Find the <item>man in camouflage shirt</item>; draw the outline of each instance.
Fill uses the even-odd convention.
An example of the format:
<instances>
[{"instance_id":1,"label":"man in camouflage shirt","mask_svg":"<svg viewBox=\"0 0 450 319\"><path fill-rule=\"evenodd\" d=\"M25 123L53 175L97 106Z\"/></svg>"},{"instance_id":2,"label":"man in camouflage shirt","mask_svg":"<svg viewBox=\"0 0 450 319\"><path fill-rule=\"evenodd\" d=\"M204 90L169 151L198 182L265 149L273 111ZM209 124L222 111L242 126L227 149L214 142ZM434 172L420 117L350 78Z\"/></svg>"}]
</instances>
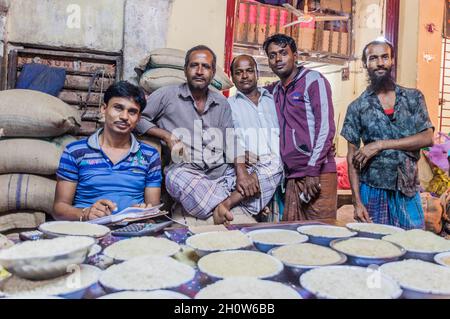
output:
<instances>
[{"instance_id":1,"label":"man in camouflage shirt","mask_svg":"<svg viewBox=\"0 0 450 319\"><path fill-rule=\"evenodd\" d=\"M348 142L348 152L347 159L356 219L361 222L372 222L393 225L407 229L424 228L424 215L418 191L418 178L417 163L420 149L433 144L433 127L429 118L424 97L420 91L402 87L396 84L391 75L395 53L392 45L385 41L373 41L364 48L362 60L368 72L370 85L364 93L349 106L341 134ZM365 144L361 148L361 141Z\"/></svg>"}]
</instances>

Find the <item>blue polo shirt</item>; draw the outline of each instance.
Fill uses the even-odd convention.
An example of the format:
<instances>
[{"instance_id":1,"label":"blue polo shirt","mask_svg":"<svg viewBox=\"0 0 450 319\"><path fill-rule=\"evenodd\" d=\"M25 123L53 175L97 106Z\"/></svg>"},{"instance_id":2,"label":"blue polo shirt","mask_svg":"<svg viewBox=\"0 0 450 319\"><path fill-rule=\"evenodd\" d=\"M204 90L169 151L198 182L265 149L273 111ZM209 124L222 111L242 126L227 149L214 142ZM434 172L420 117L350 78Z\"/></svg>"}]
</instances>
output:
<instances>
[{"instance_id":1,"label":"blue polo shirt","mask_svg":"<svg viewBox=\"0 0 450 319\"><path fill-rule=\"evenodd\" d=\"M58 177L64 180L77 183L76 192L73 205L78 208L88 207L101 199L107 199L117 203L119 211L136 204L144 203L144 190L148 187L154 188L161 187L162 178L160 157L156 149L138 141L132 134L131 137L132 141L130 150L124 158L114 165L101 149L99 142L99 137L101 129L87 139L80 140L67 145L62 155L57 173Z\"/></svg>"}]
</instances>

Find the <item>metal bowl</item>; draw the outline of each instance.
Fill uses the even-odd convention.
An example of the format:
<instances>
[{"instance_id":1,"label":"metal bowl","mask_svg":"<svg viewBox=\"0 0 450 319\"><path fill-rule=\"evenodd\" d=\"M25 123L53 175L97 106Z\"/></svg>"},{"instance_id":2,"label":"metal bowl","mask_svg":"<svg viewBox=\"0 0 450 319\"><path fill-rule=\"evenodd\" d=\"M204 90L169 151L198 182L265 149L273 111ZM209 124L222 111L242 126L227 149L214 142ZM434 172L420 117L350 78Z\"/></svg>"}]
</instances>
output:
<instances>
[{"instance_id":1,"label":"metal bowl","mask_svg":"<svg viewBox=\"0 0 450 319\"><path fill-rule=\"evenodd\" d=\"M96 267L89 265L83 264L73 268L74 272L69 275L64 276L61 280L64 282L69 289L62 293L51 293L51 291L49 295L66 299L79 299L83 298L90 288L97 284L101 270ZM5 297L12 298L29 298L34 299L32 296L43 295L37 292L31 292L27 293L6 294ZM87 270L90 274L88 280L84 279L83 281L83 271L85 274ZM7 285L7 279L1 285Z\"/></svg>"},{"instance_id":2,"label":"metal bowl","mask_svg":"<svg viewBox=\"0 0 450 319\"><path fill-rule=\"evenodd\" d=\"M378 257L359 255L355 255L347 253L335 247L340 242L348 240L349 239L338 239L334 240L330 243L330 247L339 252L346 255L348 259L349 264L357 266L367 267L371 265L381 265L390 262L398 261L406 254L406 250L402 247L393 243L392 244L399 249L399 253L397 255L388 257ZM381 239L367 238L358 238L358 240L376 241Z\"/></svg>"},{"instance_id":3,"label":"metal bowl","mask_svg":"<svg viewBox=\"0 0 450 319\"><path fill-rule=\"evenodd\" d=\"M406 251L406 254L404 255L404 259L417 259L430 262L435 262L434 257L441 252L434 252L415 250L408 250L407 248L403 247ZM397 244L389 240L385 239L385 235L382 239L390 242L394 244Z\"/></svg>"},{"instance_id":4,"label":"metal bowl","mask_svg":"<svg viewBox=\"0 0 450 319\"><path fill-rule=\"evenodd\" d=\"M270 258L277 264L277 270L273 273L262 276L254 277L255 278L259 279L276 280L281 274L284 269L284 267L283 263L274 257L270 255L266 255ZM213 282L224 279L229 278L227 277L219 276L215 274L209 272L202 267L201 262L201 258L198 263L198 270L208 276L209 279ZM230 255L238 253L242 253L242 251L240 250L236 250L232 251L228 251L218 252L217 253L227 254L231 254ZM262 252L250 251L248 251L248 253L253 254L263 254ZM237 277L239 276L235 276L233 277Z\"/></svg>"},{"instance_id":5,"label":"metal bowl","mask_svg":"<svg viewBox=\"0 0 450 319\"><path fill-rule=\"evenodd\" d=\"M329 247L330 243L334 240L339 239L346 239L357 236L359 234L356 232L351 232L351 235L350 235L346 237L330 237L316 236L305 233L304 231L310 228L313 228L320 227L345 229L345 227L334 226L326 225L304 225L306 226L301 226L297 228L297 231L304 235L305 235L309 237L309 242L315 244Z\"/></svg>"},{"instance_id":6,"label":"metal bowl","mask_svg":"<svg viewBox=\"0 0 450 319\"><path fill-rule=\"evenodd\" d=\"M236 250L248 250L253 249L253 244L249 238L249 244L241 247L240 247L221 249L214 249L208 250L200 249L196 247L191 243L193 237L194 238L208 236L209 233L201 233L188 237L186 240L186 246L187 246L194 250L199 257L203 257L209 254L217 252L231 251Z\"/></svg>"},{"instance_id":7,"label":"metal bowl","mask_svg":"<svg viewBox=\"0 0 450 319\"><path fill-rule=\"evenodd\" d=\"M110 234L110 229L105 226L82 222L57 221L49 222L40 225L38 230L45 234L45 238L52 238L68 236L74 236L91 237L97 240L97 243L101 239L105 237ZM86 226L96 230L95 233L89 234L66 233L53 230L51 228L60 224L82 224Z\"/></svg>"},{"instance_id":8,"label":"metal bowl","mask_svg":"<svg viewBox=\"0 0 450 319\"><path fill-rule=\"evenodd\" d=\"M339 252L335 252L340 256L340 259L334 263L322 265L302 265L289 263L284 261L280 260L284 265L285 269L288 274L288 275L298 278L300 275L309 270L322 267L336 265L341 265L347 263L347 256ZM277 248L272 249L267 253L271 255L272 257L274 252L274 251L280 247L275 247Z\"/></svg>"},{"instance_id":9,"label":"metal bowl","mask_svg":"<svg viewBox=\"0 0 450 319\"><path fill-rule=\"evenodd\" d=\"M357 232L359 237L363 237L377 239L381 239L385 236L390 234L384 234L371 232L363 231L357 229L357 226L363 224L367 224L369 223L349 223L345 226L350 230L356 232ZM382 224L383 227L389 228L395 230L399 231L397 232L406 231L403 229L395 226ZM370 225L372 225L372 224L368 224Z\"/></svg>"},{"instance_id":10,"label":"metal bowl","mask_svg":"<svg viewBox=\"0 0 450 319\"><path fill-rule=\"evenodd\" d=\"M437 291L421 289L414 287L397 282L400 286L402 288L403 292L402 298L407 299L450 299L450 294ZM383 266L381 266L380 269L383 274ZM440 265L437 267L445 267ZM420 274L417 275L420 276Z\"/></svg>"},{"instance_id":11,"label":"metal bowl","mask_svg":"<svg viewBox=\"0 0 450 319\"><path fill-rule=\"evenodd\" d=\"M307 293L320 299L335 299L335 296L330 295L326 292L316 291L305 282L304 277L307 273L301 275L299 280L301 287L306 290ZM391 278L383 273L379 273L381 279L386 285L391 285L395 293L390 297L393 299L399 299L402 295L402 290L398 284ZM367 272L367 269L363 267L341 265L337 266L321 267L324 269L336 269L336 268L352 270L353 269L359 269ZM317 268L310 271L311 272L315 271L321 268Z\"/></svg>"},{"instance_id":12,"label":"metal bowl","mask_svg":"<svg viewBox=\"0 0 450 319\"><path fill-rule=\"evenodd\" d=\"M116 293L108 294L96 299L191 299L191 298L181 293L170 290L155 290L151 291L124 291Z\"/></svg>"},{"instance_id":13,"label":"metal bowl","mask_svg":"<svg viewBox=\"0 0 450 319\"><path fill-rule=\"evenodd\" d=\"M442 260L445 258L450 258L450 251L448 252L446 252L440 253L434 256L434 261L439 264L445 267L450 268L450 259L448 263L446 263Z\"/></svg>"},{"instance_id":14,"label":"metal bowl","mask_svg":"<svg viewBox=\"0 0 450 319\"><path fill-rule=\"evenodd\" d=\"M253 245L259 250L266 253L272 249L278 247L286 245L293 244L303 243L308 241L308 236L304 235L292 230L278 229L259 229L261 230L256 230L248 232L247 234L252 241L253 241ZM280 242L276 243L269 243L256 240L252 238L252 234L253 235L261 233L275 233L278 232L285 232L294 233L300 236L299 240L296 241L291 243L284 243Z\"/></svg>"},{"instance_id":15,"label":"metal bowl","mask_svg":"<svg viewBox=\"0 0 450 319\"><path fill-rule=\"evenodd\" d=\"M103 287L104 291L108 294L116 293L124 291L143 291L164 290L168 290L176 292L180 292L180 287L191 282L195 278L196 272L192 267L183 263L176 261L180 264L182 264L182 267L188 267L192 268L192 275L187 278L183 279L184 281L176 284L166 285L161 286L163 287L151 288L146 287L142 288L130 289L126 287L115 285L117 286L113 286L114 283L109 282L103 277L109 273L107 272L113 271L113 267L118 267L122 268L125 264L130 263L134 263L137 261L147 259L151 259L153 256L145 256L141 257L134 258L119 264L113 265L104 271L103 272L102 276L100 276L99 281L100 286ZM149 260L144 260L148 267L144 269L149 272L153 270L152 269ZM158 258L165 258L170 260L174 260L169 257L165 257L155 256ZM123 271L120 272L123 273Z\"/></svg>"},{"instance_id":16,"label":"metal bowl","mask_svg":"<svg viewBox=\"0 0 450 319\"><path fill-rule=\"evenodd\" d=\"M55 278L66 274L69 266L82 264L86 259L90 249L95 243L95 239L88 237L84 237L87 243L81 247L65 253L56 255L41 257L11 258L2 257L0 253L0 264L9 272L23 278L33 280L42 280Z\"/></svg>"}]
</instances>

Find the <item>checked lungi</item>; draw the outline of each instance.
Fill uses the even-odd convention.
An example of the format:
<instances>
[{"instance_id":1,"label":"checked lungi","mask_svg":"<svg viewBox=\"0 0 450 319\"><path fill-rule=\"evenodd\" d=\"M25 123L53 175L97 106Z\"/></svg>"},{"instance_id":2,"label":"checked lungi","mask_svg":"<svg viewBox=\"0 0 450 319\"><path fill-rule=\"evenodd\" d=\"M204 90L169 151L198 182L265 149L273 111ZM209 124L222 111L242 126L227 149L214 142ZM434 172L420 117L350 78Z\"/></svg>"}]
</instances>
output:
<instances>
[{"instance_id":1,"label":"checked lungi","mask_svg":"<svg viewBox=\"0 0 450 319\"><path fill-rule=\"evenodd\" d=\"M166 169L166 187L168 192L175 201L179 202L187 213L192 216L201 219L208 219L212 214L214 209L222 202L229 197L236 187L236 174L233 166L229 165L224 175L216 179L211 179L202 171L189 168L181 164L174 164ZM239 207L253 215L260 213L269 202L273 196L283 177L283 169L281 161L277 157L268 155L269 156L262 156L256 164L248 168L248 172L251 174L255 172L259 181L261 195L257 198L246 199L240 203Z\"/></svg>"}]
</instances>

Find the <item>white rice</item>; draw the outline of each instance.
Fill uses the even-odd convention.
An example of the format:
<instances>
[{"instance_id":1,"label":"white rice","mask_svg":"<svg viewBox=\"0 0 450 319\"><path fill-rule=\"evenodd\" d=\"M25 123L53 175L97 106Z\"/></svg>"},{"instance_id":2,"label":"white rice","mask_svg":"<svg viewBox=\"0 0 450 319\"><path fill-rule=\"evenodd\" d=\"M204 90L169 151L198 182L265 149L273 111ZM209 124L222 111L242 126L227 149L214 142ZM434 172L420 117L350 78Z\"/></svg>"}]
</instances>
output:
<instances>
[{"instance_id":1,"label":"white rice","mask_svg":"<svg viewBox=\"0 0 450 319\"><path fill-rule=\"evenodd\" d=\"M144 257L134 258L117 265L112 266L102 273L100 280L101 284L114 290L150 290L174 288L192 280L195 275L195 270L191 267L177 261L170 257L152 256L146 256Z\"/></svg>"},{"instance_id":2,"label":"white rice","mask_svg":"<svg viewBox=\"0 0 450 319\"><path fill-rule=\"evenodd\" d=\"M316 268L305 273L300 278L300 282L303 287L320 298L339 299L387 299L398 298L401 294L401 290L398 285L379 273L362 267L336 266L327 266L329 267Z\"/></svg>"},{"instance_id":3,"label":"white rice","mask_svg":"<svg viewBox=\"0 0 450 319\"><path fill-rule=\"evenodd\" d=\"M450 256L446 257L445 257L441 259L442 262L449 267L450 267Z\"/></svg>"},{"instance_id":4,"label":"white rice","mask_svg":"<svg viewBox=\"0 0 450 319\"><path fill-rule=\"evenodd\" d=\"M410 259L412 260L406 260L385 264L380 267L380 270L387 275L391 277L398 282L400 286L420 291L431 292L437 294L445 294L450 295L450 269L440 265L420 260Z\"/></svg>"},{"instance_id":5,"label":"white rice","mask_svg":"<svg viewBox=\"0 0 450 319\"><path fill-rule=\"evenodd\" d=\"M401 255L401 251L398 247L391 243L386 241L374 239L360 238L351 238L339 242L334 244L333 248L345 254L356 256L364 257L381 258L386 258L393 257Z\"/></svg>"},{"instance_id":6,"label":"white rice","mask_svg":"<svg viewBox=\"0 0 450 319\"><path fill-rule=\"evenodd\" d=\"M286 230L275 230L263 230L253 231L248 234L253 241L256 242L265 244L282 245L294 244L307 241L308 237L297 232L298 231Z\"/></svg>"},{"instance_id":7,"label":"white rice","mask_svg":"<svg viewBox=\"0 0 450 319\"><path fill-rule=\"evenodd\" d=\"M186 244L191 247L195 249L206 251L230 250L243 248L251 246L252 244L251 240L247 236L241 232L237 230L233 231L225 231L203 233L195 235L190 237L186 240Z\"/></svg>"},{"instance_id":8,"label":"white rice","mask_svg":"<svg viewBox=\"0 0 450 319\"><path fill-rule=\"evenodd\" d=\"M0 260L9 260L29 258L52 257L67 254L84 248L87 249L96 243L93 238L87 237L83 237L61 237L53 239L48 239L32 241L28 241L21 243L0 251Z\"/></svg>"},{"instance_id":9,"label":"white rice","mask_svg":"<svg viewBox=\"0 0 450 319\"><path fill-rule=\"evenodd\" d=\"M283 262L293 265L308 266L320 266L333 264L338 262L341 260L341 256L335 251L329 248L313 244L307 243L297 244L284 246L276 249L272 251L272 255Z\"/></svg>"},{"instance_id":10,"label":"white rice","mask_svg":"<svg viewBox=\"0 0 450 319\"><path fill-rule=\"evenodd\" d=\"M180 246L176 243L165 238L145 237L138 237L119 241L106 248L103 253L109 257L119 260L128 260L132 258L140 257L148 255L161 256L171 256L175 254L180 250Z\"/></svg>"},{"instance_id":11,"label":"white rice","mask_svg":"<svg viewBox=\"0 0 450 319\"><path fill-rule=\"evenodd\" d=\"M292 288L283 284L276 282L251 278L240 277L242 278L231 278L219 281L206 287L199 291L195 297L195 299L239 299L243 300L250 299L302 299L299 293Z\"/></svg>"},{"instance_id":12,"label":"white rice","mask_svg":"<svg viewBox=\"0 0 450 319\"><path fill-rule=\"evenodd\" d=\"M299 231L303 234L309 235L312 236L330 238L344 238L353 236L355 233L351 231L344 227L332 226L313 225L311 226L302 226L298 228L298 232Z\"/></svg>"},{"instance_id":13,"label":"white rice","mask_svg":"<svg viewBox=\"0 0 450 319\"><path fill-rule=\"evenodd\" d=\"M213 253L201 258L198 262L198 268L204 273L216 278L243 277L250 277L263 279L271 277L279 273L283 268L282 263L273 257L260 252L250 251L229 251L225 252L221 252Z\"/></svg>"},{"instance_id":14,"label":"white rice","mask_svg":"<svg viewBox=\"0 0 450 319\"><path fill-rule=\"evenodd\" d=\"M18 295L21 297L33 295L43 295L54 296L64 294L68 294L89 287L98 281L99 274L101 273L100 269L92 266L80 265L80 270L54 279L38 281L33 281L13 276L7 279L2 287L2 292L6 294L15 296Z\"/></svg>"},{"instance_id":15,"label":"white rice","mask_svg":"<svg viewBox=\"0 0 450 319\"><path fill-rule=\"evenodd\" d=\"M3 249L9 248L10 247L14 245L7 237L1 234L0 235L0 250Z\"/></svg>"},{"instance_id":16,"label":"white rice","mask_svg":"<svg viewBox=\"0 0 450 319\"><path fill-rule=\"evenodd\" d=\"M52 233L60 235L73 236L79 236L102 237L106 235L110 232L109 228L105 226L93 224L85 222L65 221L59 221L55 222L49 222L41 225L39 228L42 232L47 233Z\"/></svg>"},{"instance_id":17,"label":"white rice","mask_svg":"<svg viewBox=\"0 0 450 319\"><path fill-rule=\"evenodd\" d=\"M351 223L351 225L347 225L353 230L369 233L383 235L388 235L398 233L404 231L400 228L398 228L386 225L381 224L369 223Z\"/></svg>"},{"instance_id":18,"label":"white rice","mask_svg":"<svg viewBox=\"0 0 450 319\"><path fill-rule=\"evenodd\" d=\"M157 290L153 291L126 291L115 293L100 297L99 299L190 299L189 297L183 294L172 291L166 290Z\"/></svg>"},{"instance_id":19,"label":"white rice","mask_svg":"<svg viewBox=\"0 0 450 319\"><path fill-rule=\"evenodd\" d=\"M409 251L418 252L422 252L437 253L441 252L450 251L450 241L431 232L418 229L416 229L385 236L384 235L383 240L389 241L397 244Z\"/></svg>"}]
</instances>

